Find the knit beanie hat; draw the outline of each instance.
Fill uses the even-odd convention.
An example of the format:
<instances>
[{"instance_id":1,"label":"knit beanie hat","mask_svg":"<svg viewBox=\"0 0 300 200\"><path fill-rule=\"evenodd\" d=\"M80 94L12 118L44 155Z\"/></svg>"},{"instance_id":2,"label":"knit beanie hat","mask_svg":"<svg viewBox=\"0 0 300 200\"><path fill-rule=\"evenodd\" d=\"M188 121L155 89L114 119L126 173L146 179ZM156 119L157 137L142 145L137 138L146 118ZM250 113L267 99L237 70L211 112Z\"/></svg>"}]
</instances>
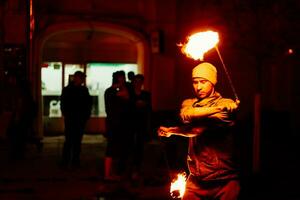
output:
<instances>
[{"instance_id":1,"label":"knit beanie hat","mask_svg":"<svg viewBox=\"0 0 300 200\"><path fill-rule=\"evenodd\" d=\"M217 71L215 67L211 64L207 62L205 62L196 66L192 71L192 78L202 78L206 79L212 83L214 86L217 82Z\"/></svg>"}]
</instances>

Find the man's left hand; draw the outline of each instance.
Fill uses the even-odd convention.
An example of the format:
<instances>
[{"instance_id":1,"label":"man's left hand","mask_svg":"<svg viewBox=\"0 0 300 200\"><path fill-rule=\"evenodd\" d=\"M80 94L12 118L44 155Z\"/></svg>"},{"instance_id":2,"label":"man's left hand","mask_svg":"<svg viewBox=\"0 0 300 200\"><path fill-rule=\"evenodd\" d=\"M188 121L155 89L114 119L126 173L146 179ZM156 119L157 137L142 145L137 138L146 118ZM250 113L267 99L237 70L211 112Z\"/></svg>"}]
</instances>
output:
<instances>
[{"instance_id":1,"label":"man's left hand","mask_svg":"<svg viewBox=\"0 0 300 200\"><path fill-rule=\"evenodd\" d=\"M231 103L227 103L219 107L221 107L221 110L229 112L232 112L236 110L237 109L238 109L239 102L229 102Z\"/></svg>"},{"instance_id":2,"label":"man's left hand","mask_svg":"<svg viewBox=\"0 0 300 200\"><path fill-rule=\"evenodd\" d=\"M158 135L159 136L166 137L170 137L172 134L172 132L170 132L170 128L162 126L160 126L157 131Z\"/></svg>"}]
</instances>

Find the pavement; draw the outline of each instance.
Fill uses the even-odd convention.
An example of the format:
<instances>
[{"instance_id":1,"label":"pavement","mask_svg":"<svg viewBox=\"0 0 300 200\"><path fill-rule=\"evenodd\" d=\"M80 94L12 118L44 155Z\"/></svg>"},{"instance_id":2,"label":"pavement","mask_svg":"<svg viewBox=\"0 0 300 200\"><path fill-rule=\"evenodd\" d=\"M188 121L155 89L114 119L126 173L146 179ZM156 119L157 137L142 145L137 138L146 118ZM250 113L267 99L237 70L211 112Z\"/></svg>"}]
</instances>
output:
<instances>
[{"instance_id":1,"label":"pavement","mask_svg":"<svg viewBox=\"0 0 300 200\"><path fill-rule=\"evenodd\" d=\"M33 144L26 145L26 152L24 158L20 159L11 159L8 155L8 145L4 142L1 143L0 152L1 159L0 172L0 200L43 200L86 200L135 199L156 200L169 199L169 184L166 176L161 176L164 171L165 167L160 168L157 161L154 170L149 170L148 176L141 178L134 182L128 179L116 182L108 182L103 180L103 160L105 151L106 141L104 137L100 135L85 135L82 142L81 167L60 168L59 162L64 139L63 136L45 137L42 142L44 147L40 150ZM155 163L152 162L152 168Z\"/></svg>"},{"instance_id":2,"label":"pavement","mask_svg":"<svg viewBox=\"0 0 300 200\"><path fill-rule=\"evenodd\" d=\"M82 142L81 165L80 167L61 168L58 163L61 157L61 153L63 145L64 137L58 136L44 137L42 141L43 148L39 149L35 144L27 144L24 158L20 159L11 159L8 155L8 144L4 140L0 140L0 200L166 200L171 199L169 189L171 179L177 174L177 170L170 170L166 152L164 147L161 141L154 141L148 144L145 150L145 156L147 158L143 165L143 174L136 182L129 179L125 179L115 182L108 182L103 179L103 161L106 145L106 139L101 135L85 135ZM256 175L247 175L242 177L242 188L240 200L300 200L299 182L299 157L296 149L297 145L289 145L282 151L268 153L262 160L268 168L261 169L264 172ZM185 159L176 157L176 161ZM176 151L171 151L171 155L176 154Z\"/></svg>"}]
</instances>

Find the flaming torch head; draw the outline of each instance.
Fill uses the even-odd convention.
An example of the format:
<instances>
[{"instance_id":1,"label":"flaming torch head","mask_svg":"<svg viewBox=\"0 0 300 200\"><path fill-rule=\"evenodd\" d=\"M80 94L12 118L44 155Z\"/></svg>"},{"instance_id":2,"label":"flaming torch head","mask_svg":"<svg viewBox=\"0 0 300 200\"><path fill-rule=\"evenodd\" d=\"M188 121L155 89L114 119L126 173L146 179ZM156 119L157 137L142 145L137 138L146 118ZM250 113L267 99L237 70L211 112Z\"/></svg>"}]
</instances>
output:
<instances>
[{"instance_id":1,"label":"flaming torch head","mask_svg":"<svg viewBox=\"0 0 300 200\"><path fill-rule=\"evenodd\" d=\"M209 31L205 31L207 32L199 32L192 35L187 38L187 42L185 44L181 44L181 51L187 56L192 58L196 60L203 60L204 56L204 54L212 48L216 46L219 41L219 36L217 32Z\"/></svg>"},{"instance_id":2,"label":"flaming torch head","mask_svg":"<svg viewBox=\"0 0 300 200\"><path fill-rule=\"evenodd\" d=\"M170 189L171 197L174 198L182 198L185 192L186 180L186 174L184 173L179 173L176 180L172 181Z\"/></svg>"}]
</instances>

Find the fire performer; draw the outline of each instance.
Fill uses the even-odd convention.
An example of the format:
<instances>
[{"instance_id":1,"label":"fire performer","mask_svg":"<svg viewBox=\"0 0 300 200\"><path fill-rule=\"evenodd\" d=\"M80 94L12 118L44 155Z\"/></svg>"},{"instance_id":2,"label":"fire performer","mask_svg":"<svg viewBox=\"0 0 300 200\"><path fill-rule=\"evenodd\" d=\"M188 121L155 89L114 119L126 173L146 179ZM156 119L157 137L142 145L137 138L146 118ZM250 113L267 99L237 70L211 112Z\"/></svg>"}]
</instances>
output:
<instances>
[{"instance_id":1,"label":"fire performer","mask_svg":"<svg viewBox=\"0 0 300 200\"><path fill-rule=\"evenodd\" d=\"M223 98L219 92L215 91L215 86L217 82L217 70L212 64L205 62L196 66L192 72L192 79L193 87L196 97L184 100L180 112L180 116L185 125L174 127L159 127L158 132L159 136L169 137L175 135L189 137L189 148L187 161L190 173L187 180L185 193L183 197L184 200L199 200L208 199L231 200L237 200L240 188L238 177L238 172L234 163L233 134L232 128L235 123L234 116L240 103L227 98Z\"/></svg>"}]
</instances>

